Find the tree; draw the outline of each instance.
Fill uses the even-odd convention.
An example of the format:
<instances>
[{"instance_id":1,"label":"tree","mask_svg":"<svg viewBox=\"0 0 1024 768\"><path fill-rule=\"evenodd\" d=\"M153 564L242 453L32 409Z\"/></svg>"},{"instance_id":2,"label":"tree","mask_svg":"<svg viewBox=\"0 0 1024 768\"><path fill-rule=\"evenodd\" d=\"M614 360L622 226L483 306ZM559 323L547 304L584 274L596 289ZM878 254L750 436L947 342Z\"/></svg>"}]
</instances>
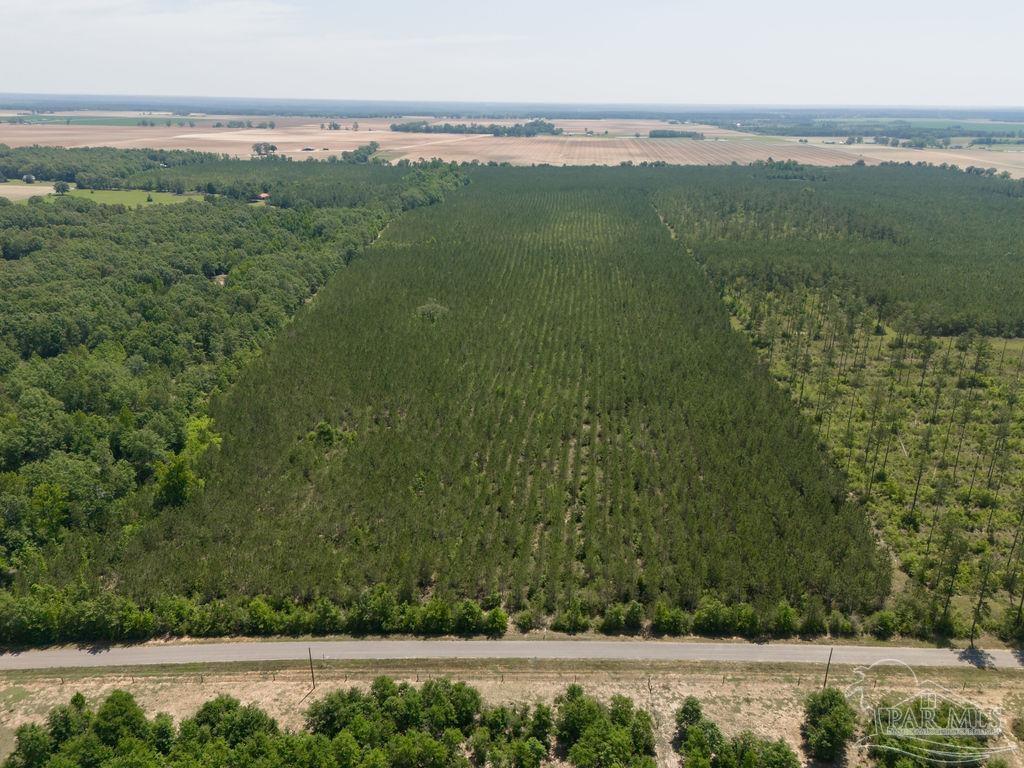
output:
<instances>
[{"instance_id":1,"label":"tree","mask_svg":"<svg viewBox=\"0 0 1024 768\"><path fill-rule=\"evenodd\" d=\"M141 708L129 692L115 689L105 700L98 710L92 726L93 730L103 743L113 748L122 740L128 738L146 739L149 733L149 725Z\"/></svg>"},{"instance_id":2,"label":"tree","mask_svg":"<svg viewBox=\"0 0 1024 768\"><path fill-rule=\"evenodd\" d=\"M16 746L14 751L5 763L5 768L41 768L49 761L51 748L51 739L44 728L36 724L29 724L18 727L16 734Z\"/></svg>"},{"instance_id":3,"label":"tree","mask_svg":"<svg viewBox=\"0 0 1024 768\"><path fill-rule=\"evenodd\" d=\"M703 718L701 702L695 696L687 696L682 705L675 711L675 721L678 735L684 740L689 728L697 724Z\"/></svg>"},{"instance_id":4,"label":"tree","mask_svg":"<svg viewBox=\"0 0 1024 768\"><path fill-rule=\"evenodd\" d=\"M54 183L54 189L57 195L64 195L68 193L71 188L69 183L63 180L59 180Z\"/></svg>"},{"instance_id":5,"label":"tree","mask_svg":"<svg viewBox=\"0 0 1024 768\"><path fill-rule=\"evenodd\" d=\"M845 754L846 745L854 735L857 716L841 691L835 688L828 688L808 696L804 703L805 718L801 729L808 753L817 761L836 762Z\"/></svg>"},{"instance_id":6,"label":"tree","mask_svg":"<svg viewBox=\"0 0 1024 768\"><path fill-rule=\"evenodd\" d=\"M579 768L609 768L629 765L633 754L633 742L629 731L606 720L600 719L588 727L569 751L568 756L571 763Z\"/></svg>"}]
</instances>

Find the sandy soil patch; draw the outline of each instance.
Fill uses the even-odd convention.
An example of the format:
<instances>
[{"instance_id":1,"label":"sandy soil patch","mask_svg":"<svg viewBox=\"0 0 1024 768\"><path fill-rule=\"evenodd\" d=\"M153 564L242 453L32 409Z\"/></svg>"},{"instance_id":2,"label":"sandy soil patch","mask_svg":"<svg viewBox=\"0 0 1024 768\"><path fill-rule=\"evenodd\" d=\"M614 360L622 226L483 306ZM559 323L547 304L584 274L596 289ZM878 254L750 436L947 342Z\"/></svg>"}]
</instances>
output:
<instances>
[{"instance_id":1,"label":"sandy soil patch","mask_svg":"<svg viewBox=\"0 0 1024 768\"><path fill-rule=\"evenodd\" d=\"M23 200L27 199L33 196L44 196L54 191L52 184L42 183L27 184L10 182L0 183L0 197L4 197L12 201Z\"/></svg>"}]
</instances>

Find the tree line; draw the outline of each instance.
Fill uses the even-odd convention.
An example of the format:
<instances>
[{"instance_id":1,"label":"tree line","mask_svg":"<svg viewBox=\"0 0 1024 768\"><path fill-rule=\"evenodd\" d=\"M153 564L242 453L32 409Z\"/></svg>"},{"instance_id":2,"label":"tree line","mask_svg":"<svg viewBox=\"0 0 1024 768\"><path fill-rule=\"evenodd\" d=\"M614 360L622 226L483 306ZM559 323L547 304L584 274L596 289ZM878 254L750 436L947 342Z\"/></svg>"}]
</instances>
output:
<instances>
[{"instance_id":1,"label":"tree line","mask_svg":"<svg viewBox=\"0 0 1024 768\"><path fill-rule=\"evenodd\" d=\"M651 715L625 696L615 694L607 704L589 695L578 685L570 685L550 706L540 702L485 705L477 688L441 677L416 686L379 676L366 691L355 688L333 691L313 701L306 710L303 729L288 731L264 711L225 694L207 701L177 725L165 712L149 718L129 692L112 690L94 710L79 692L47 713L45 724L25 724L16 730L14 751L3 764L5 768L60 768L67 766L170 768L203 765L257 765L269 768L482 768L486 766L533 768L564 761L575 768L655 768L654 724Z\"/></svg>"},{"instance_id":2,"label":"tree line","mask_svg":"<svg viewBox=\"0 0 1024 768\"><path fill-rule=\"evenodd\" d=\"M412 121L390 124L390 130L400 132L431 133L476 134L488 134L496 136L513 137L531 137L539 135L561 135L564 130L543 119L535 119L522 123L506 124L492 123L488 124L468 123L434 123L424 120Z\"/></svg>"}]
</instances>

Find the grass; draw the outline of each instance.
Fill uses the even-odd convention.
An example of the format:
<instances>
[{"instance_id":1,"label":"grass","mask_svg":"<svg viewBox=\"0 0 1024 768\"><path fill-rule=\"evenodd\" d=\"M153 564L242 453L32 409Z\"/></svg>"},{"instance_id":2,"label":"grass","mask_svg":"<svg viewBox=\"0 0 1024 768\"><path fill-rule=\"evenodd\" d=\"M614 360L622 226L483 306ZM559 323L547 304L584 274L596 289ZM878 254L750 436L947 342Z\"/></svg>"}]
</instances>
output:
<instances>
[{"instance_id":1,"label":"grass","mask_svg":"<svg viewBox=\"0 0 1024 768\"><path fill-rule=\"evenodd\" d=\"M181 203L202 198L198 193L188 193L180 195L168 192L149 192L139 189L106 190L78 189L72 188L66 196L87 199L104 204L118 204L133 207L139 205ZM4 186L38 188L38 195L49 201L59 197L52 190L52 182L39 182L29 185L20 180L8 180L4 185L0 185L0 197ZM21 204L27 204L28 198L18 197L12 201Z\"/></svg>"},{"instance_id":2,"label":"grass","mask_svg":"<svg viewBox=\"0 0 1024 768\"><path fill-rule=\"evenodd\" d=\"M153 204L172 204L185 202L192 200L202 199L201 195L193 193L179 195L167 192L148 192L144 190L98 190L74 189L69 192L69 196L92 200L97 203L112 204L118 204L130 206ZM51 194L51 198L57 196Z\"/></svg>"}]
</instances>

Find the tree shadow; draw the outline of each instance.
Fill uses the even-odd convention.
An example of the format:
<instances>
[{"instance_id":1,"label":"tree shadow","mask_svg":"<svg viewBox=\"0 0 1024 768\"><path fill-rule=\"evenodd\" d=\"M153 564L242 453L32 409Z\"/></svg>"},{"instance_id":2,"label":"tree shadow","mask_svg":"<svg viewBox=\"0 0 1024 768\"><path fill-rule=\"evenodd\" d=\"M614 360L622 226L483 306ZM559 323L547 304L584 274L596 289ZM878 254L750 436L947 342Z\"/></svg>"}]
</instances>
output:
<instances>
[{"instance_id":1,"label":"tree shadow","mask_svg":"<svg viewBox=\"0 0 1024 768\"><path fill-rule=\"evenodd\" d=\"M961 650L957 653L957 658L980 669L991 669L995 667L995 661L992 654L982 649L975 647L968 647Z\"/></svg>"}]
</instances>

